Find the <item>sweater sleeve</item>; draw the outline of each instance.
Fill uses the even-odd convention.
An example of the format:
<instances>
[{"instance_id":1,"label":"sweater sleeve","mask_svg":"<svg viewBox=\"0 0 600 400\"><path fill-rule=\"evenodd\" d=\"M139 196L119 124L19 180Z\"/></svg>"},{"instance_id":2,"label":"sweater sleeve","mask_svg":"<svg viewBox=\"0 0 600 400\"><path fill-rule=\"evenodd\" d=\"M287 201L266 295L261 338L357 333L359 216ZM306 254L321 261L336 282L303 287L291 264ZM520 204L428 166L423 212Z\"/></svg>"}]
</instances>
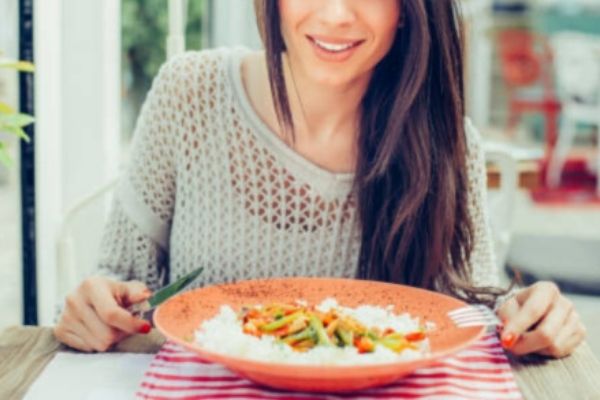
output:
<instances>
[{"instance_id":1,"label":"sweater sleeve","mask_svg":"<svg viewBox=\"0 0 600 400\"><path fill-rule=\"evenodd\" d=\"M468 145L468 175L469 181L468 204L474 230L474 244L470 259L472 275L472 283L479 287L498 287L500 283L499 271L497 267L487 203L487 175L484 154L480 134L467 118L465 126Z\"/></svg>"},{"instance_id":2,"label":"sweater sleeve","mask_svg":"<svg viewBox=\"0 0 600 400\"><path fill-rule=\"evenodd\" d=\"M100 250L100 257L97 274L124 280L136 279L145 282L151 289L155 289L169 280L169 238L174 209L179 139L186 127L184 122L194 106L190 94L193 76L191 72L193 57L186 53L164 63L155 79L144 103L136 124L127 167L119 182L110 216L105 228Z\"/></svg>"},{"instance_id":3,"label":"sweater sleeve","mask_svg":"<svg viewBox=\"0 0 600 400\"><path fill-rule=\"evenodd\" d=\"M121 281L136 280L144 282L151 290L155 290L165 284L168 277L169 263L168 250L162 247L138 228L126 214L119 200L115 201L105 228L100 250L100 257L97 269L95 274Z\"/></svg>"}]
</instances>

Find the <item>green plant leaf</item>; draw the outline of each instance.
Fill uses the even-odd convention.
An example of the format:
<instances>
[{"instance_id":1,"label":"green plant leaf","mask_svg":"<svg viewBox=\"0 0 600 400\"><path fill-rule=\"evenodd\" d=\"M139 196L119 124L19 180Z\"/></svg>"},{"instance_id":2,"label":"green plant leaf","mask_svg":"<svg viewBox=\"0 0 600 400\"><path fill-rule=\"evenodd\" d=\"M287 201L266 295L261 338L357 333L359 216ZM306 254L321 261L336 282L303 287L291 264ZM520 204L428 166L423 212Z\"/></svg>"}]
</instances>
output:
<instances>
[{"instance_id":1,"label":"green plant leaf","mask_svg":"<svg viewBox=\"0 0 600 400\"><path fill-rule=\"evenodd\" d=\"M22 128L29 125L35 121L33 117L29 115L20 113L14 114L0 114L0 130L15 127Z\"/></svg>"},{"instance_id":2,"label":"green plant leaf","mask_svg":"<svg viewBox=\"0 0 600 400\"><path fill-rule=\"evenodd\" d=\"M6 61L4 62L0 62L0 68L5 68L16 69L17 71L26 72L34 72L35 70L35 65L28 61Z\"/></svg>"},{"instance_id":3,"label":"green plant leaf","mask_svg":"<svg viewBox=\"0 0 600 400\"><path fill-rule=\"evenodd\" d=\"M22 139L26 142L28 143L30 142L30 138L22 128L16 127L4 127L0 129L3 131L7 133L12 134Z\"/></svg>"},{"instance_id":4,"label":"green plant leaf","mask_svg":"<svg viewBox=\"0 0 600 400\"><path fill-rule=\"evenodd\" d=\"M3 102L0 102L0 114L14 114L16 111L9 105Z\"/></svg>"},{"instance_id":5,"label":"green plant leaf","mask_svg":"<svg viewBox=\"0 0 600 400\"><path fill-rule=\"evenodd\" d=\"M6 147L5 143L1 142L0 143L0 163L5 165L7 167L11 167L13 163L6 148Z\"/></svg>"}]
</instances>

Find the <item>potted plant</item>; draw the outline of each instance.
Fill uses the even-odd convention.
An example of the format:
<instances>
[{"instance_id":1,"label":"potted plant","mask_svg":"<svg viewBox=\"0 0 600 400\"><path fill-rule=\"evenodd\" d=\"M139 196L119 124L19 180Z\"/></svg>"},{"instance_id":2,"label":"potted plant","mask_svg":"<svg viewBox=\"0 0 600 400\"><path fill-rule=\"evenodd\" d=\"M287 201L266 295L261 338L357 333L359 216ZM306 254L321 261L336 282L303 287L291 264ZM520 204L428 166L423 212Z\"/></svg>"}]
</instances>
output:
<instances>
[{"instance_id":1,"label":"potted plant","mask_svg":"<svg viewBox=\"0 0 600 400\"><path fill-rule=\"evenodd\" d=\"M29 142L29 136L25 133L24 128L34 122L34 118L28 114L21 113L14 109L8 104L0 99L0 133L12 135ZM33 64L27 61L16 61L3 58L0 52L0 68L7 68L16 70L22 72L34 72L34 68ZM7 143L0 138L0 166L8 167L12 165L12 161L7 148Z\"/></svg>"}]
</instances>

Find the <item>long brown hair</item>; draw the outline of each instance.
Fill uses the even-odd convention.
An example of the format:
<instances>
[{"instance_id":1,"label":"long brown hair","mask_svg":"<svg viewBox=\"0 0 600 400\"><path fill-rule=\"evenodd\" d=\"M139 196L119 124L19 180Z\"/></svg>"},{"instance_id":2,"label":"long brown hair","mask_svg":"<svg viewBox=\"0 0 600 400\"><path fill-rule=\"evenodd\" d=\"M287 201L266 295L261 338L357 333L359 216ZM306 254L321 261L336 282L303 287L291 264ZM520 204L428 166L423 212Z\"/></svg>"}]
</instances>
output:
<instances>
[{"instance_id":1,"label":"long brown hair","mask_svg":"<svg viewBox=\"0 0 600 400\"><path fill-rule=\"evenodd\" d=\"M502 290L494 288L476 288L471 283L470 257L474 241L474 227L468 208L467 144L464 128L464 101L462 51L459 10L455 0L401 0L402 26L389 52L376 67L362 102L355 185L362 236L358 277L406 284L445 292L470 302L481 302L491 305ZM255 0L259 28L265 46L270 83L276 112L282 128L293 128L281 57L285 47L280 27L279 0Z\"/></svg>"}]
</instances>

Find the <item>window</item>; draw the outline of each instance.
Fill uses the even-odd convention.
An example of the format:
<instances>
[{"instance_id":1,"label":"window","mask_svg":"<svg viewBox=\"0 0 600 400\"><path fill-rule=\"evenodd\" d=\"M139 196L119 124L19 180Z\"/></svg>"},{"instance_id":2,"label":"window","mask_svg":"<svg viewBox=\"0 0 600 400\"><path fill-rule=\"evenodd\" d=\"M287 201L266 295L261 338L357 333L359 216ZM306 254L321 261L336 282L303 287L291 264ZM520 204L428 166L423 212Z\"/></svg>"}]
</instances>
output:
<instances>
[{"instance_id":1,"label":"window","mask_svg":"<svg viewBox=\"0 0 600 400\"><path fill-rule=\"evenodd\" d=\"M162 0L122 0L121 6L122 18L122 119L121 136L124 143L128 143L132 135L136 119L154 77L166 59L166 41L169 31L168 1ZM184 1L186 21L186 49L201 49L207 47L208 41L207 17L209 12L209 1L203 0Z\"/></svg>"}]
</instances>

